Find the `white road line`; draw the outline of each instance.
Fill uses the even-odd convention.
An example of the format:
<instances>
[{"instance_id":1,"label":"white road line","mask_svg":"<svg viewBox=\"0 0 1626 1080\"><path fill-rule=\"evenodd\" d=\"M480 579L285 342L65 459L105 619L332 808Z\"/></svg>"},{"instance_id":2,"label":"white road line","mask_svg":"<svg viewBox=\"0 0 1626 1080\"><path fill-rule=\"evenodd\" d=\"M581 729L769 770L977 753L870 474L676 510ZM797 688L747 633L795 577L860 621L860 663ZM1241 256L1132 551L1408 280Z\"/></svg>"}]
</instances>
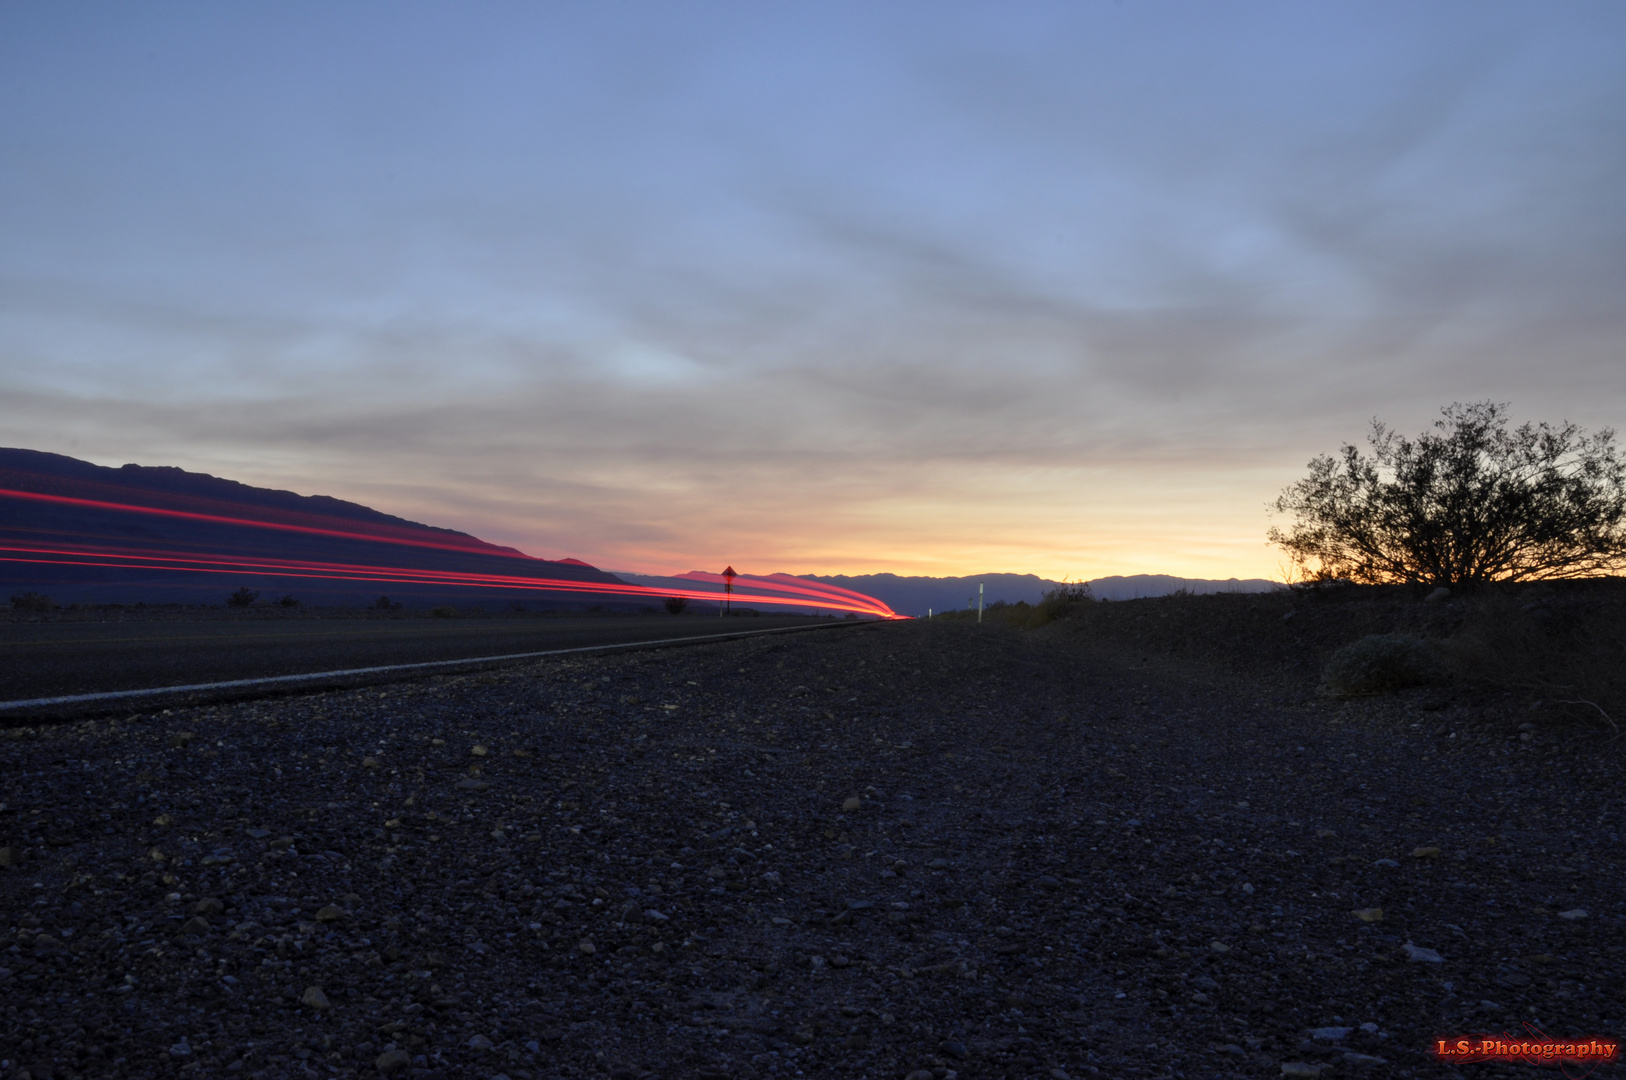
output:
<instances>
[{"instance_id":1,"label":"white road line","mask_svg":"<svg viewBox=\"0 0 1626 1080\"><path fill-rule=\"evenodd\" d=\"M0 710L8 710L99 702L182 693L267 686L386 673L512 661L578 653L713 641L765 634L867 624L869 620L850 623L844 620L839 622L684 637L619 643L470 658L346 669L310 673L95 693L0 702Z\"/></svg>"}]
</instances>

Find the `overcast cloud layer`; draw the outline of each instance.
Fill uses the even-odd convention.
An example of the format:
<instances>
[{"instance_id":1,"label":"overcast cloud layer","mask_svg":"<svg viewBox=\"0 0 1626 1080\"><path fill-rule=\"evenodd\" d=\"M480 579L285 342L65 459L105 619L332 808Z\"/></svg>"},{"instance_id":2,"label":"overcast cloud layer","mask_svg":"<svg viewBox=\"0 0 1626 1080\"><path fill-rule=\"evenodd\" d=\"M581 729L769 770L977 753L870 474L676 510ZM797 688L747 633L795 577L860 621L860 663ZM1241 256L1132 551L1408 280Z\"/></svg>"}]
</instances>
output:
<instances>
[{"instance_id":1,"label":"overcast cloud layer","mask_svg":"<svg viewBox=\"0 0 1626 1080\"><path fill-rule=\"evenodd\" d=\"M1123 4L1010 5L9 5L0 9L0 442L115 463L171 464L306 493L329 493L543 555L658 573L699 568L834 573L1273 576L1264 506L1315 454L1360 437L1372 415L1416 431L1450 400L1509 400L1520 417L1619 425L1626 393L1626 8L1618 4Z\"/></svg>"}]
</instances>

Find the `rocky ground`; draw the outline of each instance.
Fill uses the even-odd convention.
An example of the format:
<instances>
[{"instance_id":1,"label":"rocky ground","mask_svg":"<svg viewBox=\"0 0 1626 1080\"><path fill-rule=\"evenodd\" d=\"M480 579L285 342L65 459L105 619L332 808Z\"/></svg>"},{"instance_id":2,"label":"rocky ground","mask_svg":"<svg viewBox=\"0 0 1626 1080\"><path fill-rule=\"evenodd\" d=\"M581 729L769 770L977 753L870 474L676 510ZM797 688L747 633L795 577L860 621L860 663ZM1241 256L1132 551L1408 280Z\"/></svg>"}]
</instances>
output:
<instances>
[{"instance_id":1,"label":"rocky ground","mask_svg":"<svg viewBox=\"0 0 1626 1080\"><path fill-rule=\"evenodd\" d=\"M1513 1075L1522 1065L1446 1066L1428 1054L1437 1036L1477 1031L1621 1036L1626 935L1620 839L1622 748L1606 728L1525 724L1509 707L1429 691L1347 704L1087 643L1063 621L1040 630L912 621L547 664L489 674L12 731L0 744L0 1077L256 1077L1176 1077Z\"/></svg>"}]
</instances>

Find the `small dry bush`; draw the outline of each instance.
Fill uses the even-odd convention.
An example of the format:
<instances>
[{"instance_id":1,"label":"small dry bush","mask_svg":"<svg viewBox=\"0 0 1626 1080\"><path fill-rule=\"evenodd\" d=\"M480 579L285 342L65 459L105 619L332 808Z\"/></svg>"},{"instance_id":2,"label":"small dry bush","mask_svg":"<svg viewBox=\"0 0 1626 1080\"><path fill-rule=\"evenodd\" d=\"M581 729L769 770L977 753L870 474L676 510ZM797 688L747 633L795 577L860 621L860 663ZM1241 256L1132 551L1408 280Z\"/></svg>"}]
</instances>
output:
<instances>
[{"instance_id":1,"label":"small dry bush","mask_svg":"<svg viewBox=\"0 0 1626 1080\"><path fill-rule=\"evenodd\" d=\"M1439 681L1445 674L1437 643L1406 634L1376 634L1367 636L1336 651L1324 668L1322 686L1332 696L1345 697L1379 693Z\"/></svg>"},{"instance_id":2,"label":"small dry bush","mask_svg":"<svg viewBox=\"0 0 1626 1080\"><path fill-rule=\"evenodd\" d=\"M429 613L432 618L448 619L457 617L459 613L458 609L452 606L446 605L434 607Z\"/></svg>"},{"instance_id":3,"label":"small dry bush","mask_svg":"<svg viewBox=\"0 0 1626 1080\"><path fill-rule=\"evenodd\" d=\"M1027 625L1039 627L1070 616L1080 608L1094 603L1093 592L1087 582L1065 583L1047 592L1033 609Z\"/></svg>"},{"instance_id":4,"label":"small dry bush","mask_svg":"<svg viewBox=\"0 0 1626 1080\"><path fill-rule=\"evenodd\" d=\"M18 611L36 613L42 613L51 611L55 605L49 596L30 591L14 595L10 599L13 609Z\"/></svg>"}]
</instances>

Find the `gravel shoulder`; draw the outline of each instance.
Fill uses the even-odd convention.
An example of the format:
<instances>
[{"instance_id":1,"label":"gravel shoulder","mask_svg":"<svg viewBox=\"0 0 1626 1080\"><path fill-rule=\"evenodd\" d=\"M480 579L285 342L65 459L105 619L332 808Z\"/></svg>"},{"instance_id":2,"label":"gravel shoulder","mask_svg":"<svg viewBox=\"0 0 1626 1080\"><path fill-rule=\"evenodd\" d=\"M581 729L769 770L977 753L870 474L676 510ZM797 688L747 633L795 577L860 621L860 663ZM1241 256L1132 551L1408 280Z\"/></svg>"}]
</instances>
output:
<instances>
[{"instance_id":1,"label":"gravel shoulder","mask_svg":"<svg viewBox=\"0 0 1626 1080\"><path fill-rule=\"evenodd\" d=\"M543 663L497 672L2 733L0 758L0 1077L597 1077L1195 1077L1515 1075L1517 1066L1449 1067L1428 1054L1437 1036L1482 1031L1621 1037L1626 936L1620 839L1622 744L1582 725L1519 730L1520 716L1418 693L1338 705L1236 674L1090 644L1062 622L1038 631L919 621Z\"/></svg>"}]
</instances>

